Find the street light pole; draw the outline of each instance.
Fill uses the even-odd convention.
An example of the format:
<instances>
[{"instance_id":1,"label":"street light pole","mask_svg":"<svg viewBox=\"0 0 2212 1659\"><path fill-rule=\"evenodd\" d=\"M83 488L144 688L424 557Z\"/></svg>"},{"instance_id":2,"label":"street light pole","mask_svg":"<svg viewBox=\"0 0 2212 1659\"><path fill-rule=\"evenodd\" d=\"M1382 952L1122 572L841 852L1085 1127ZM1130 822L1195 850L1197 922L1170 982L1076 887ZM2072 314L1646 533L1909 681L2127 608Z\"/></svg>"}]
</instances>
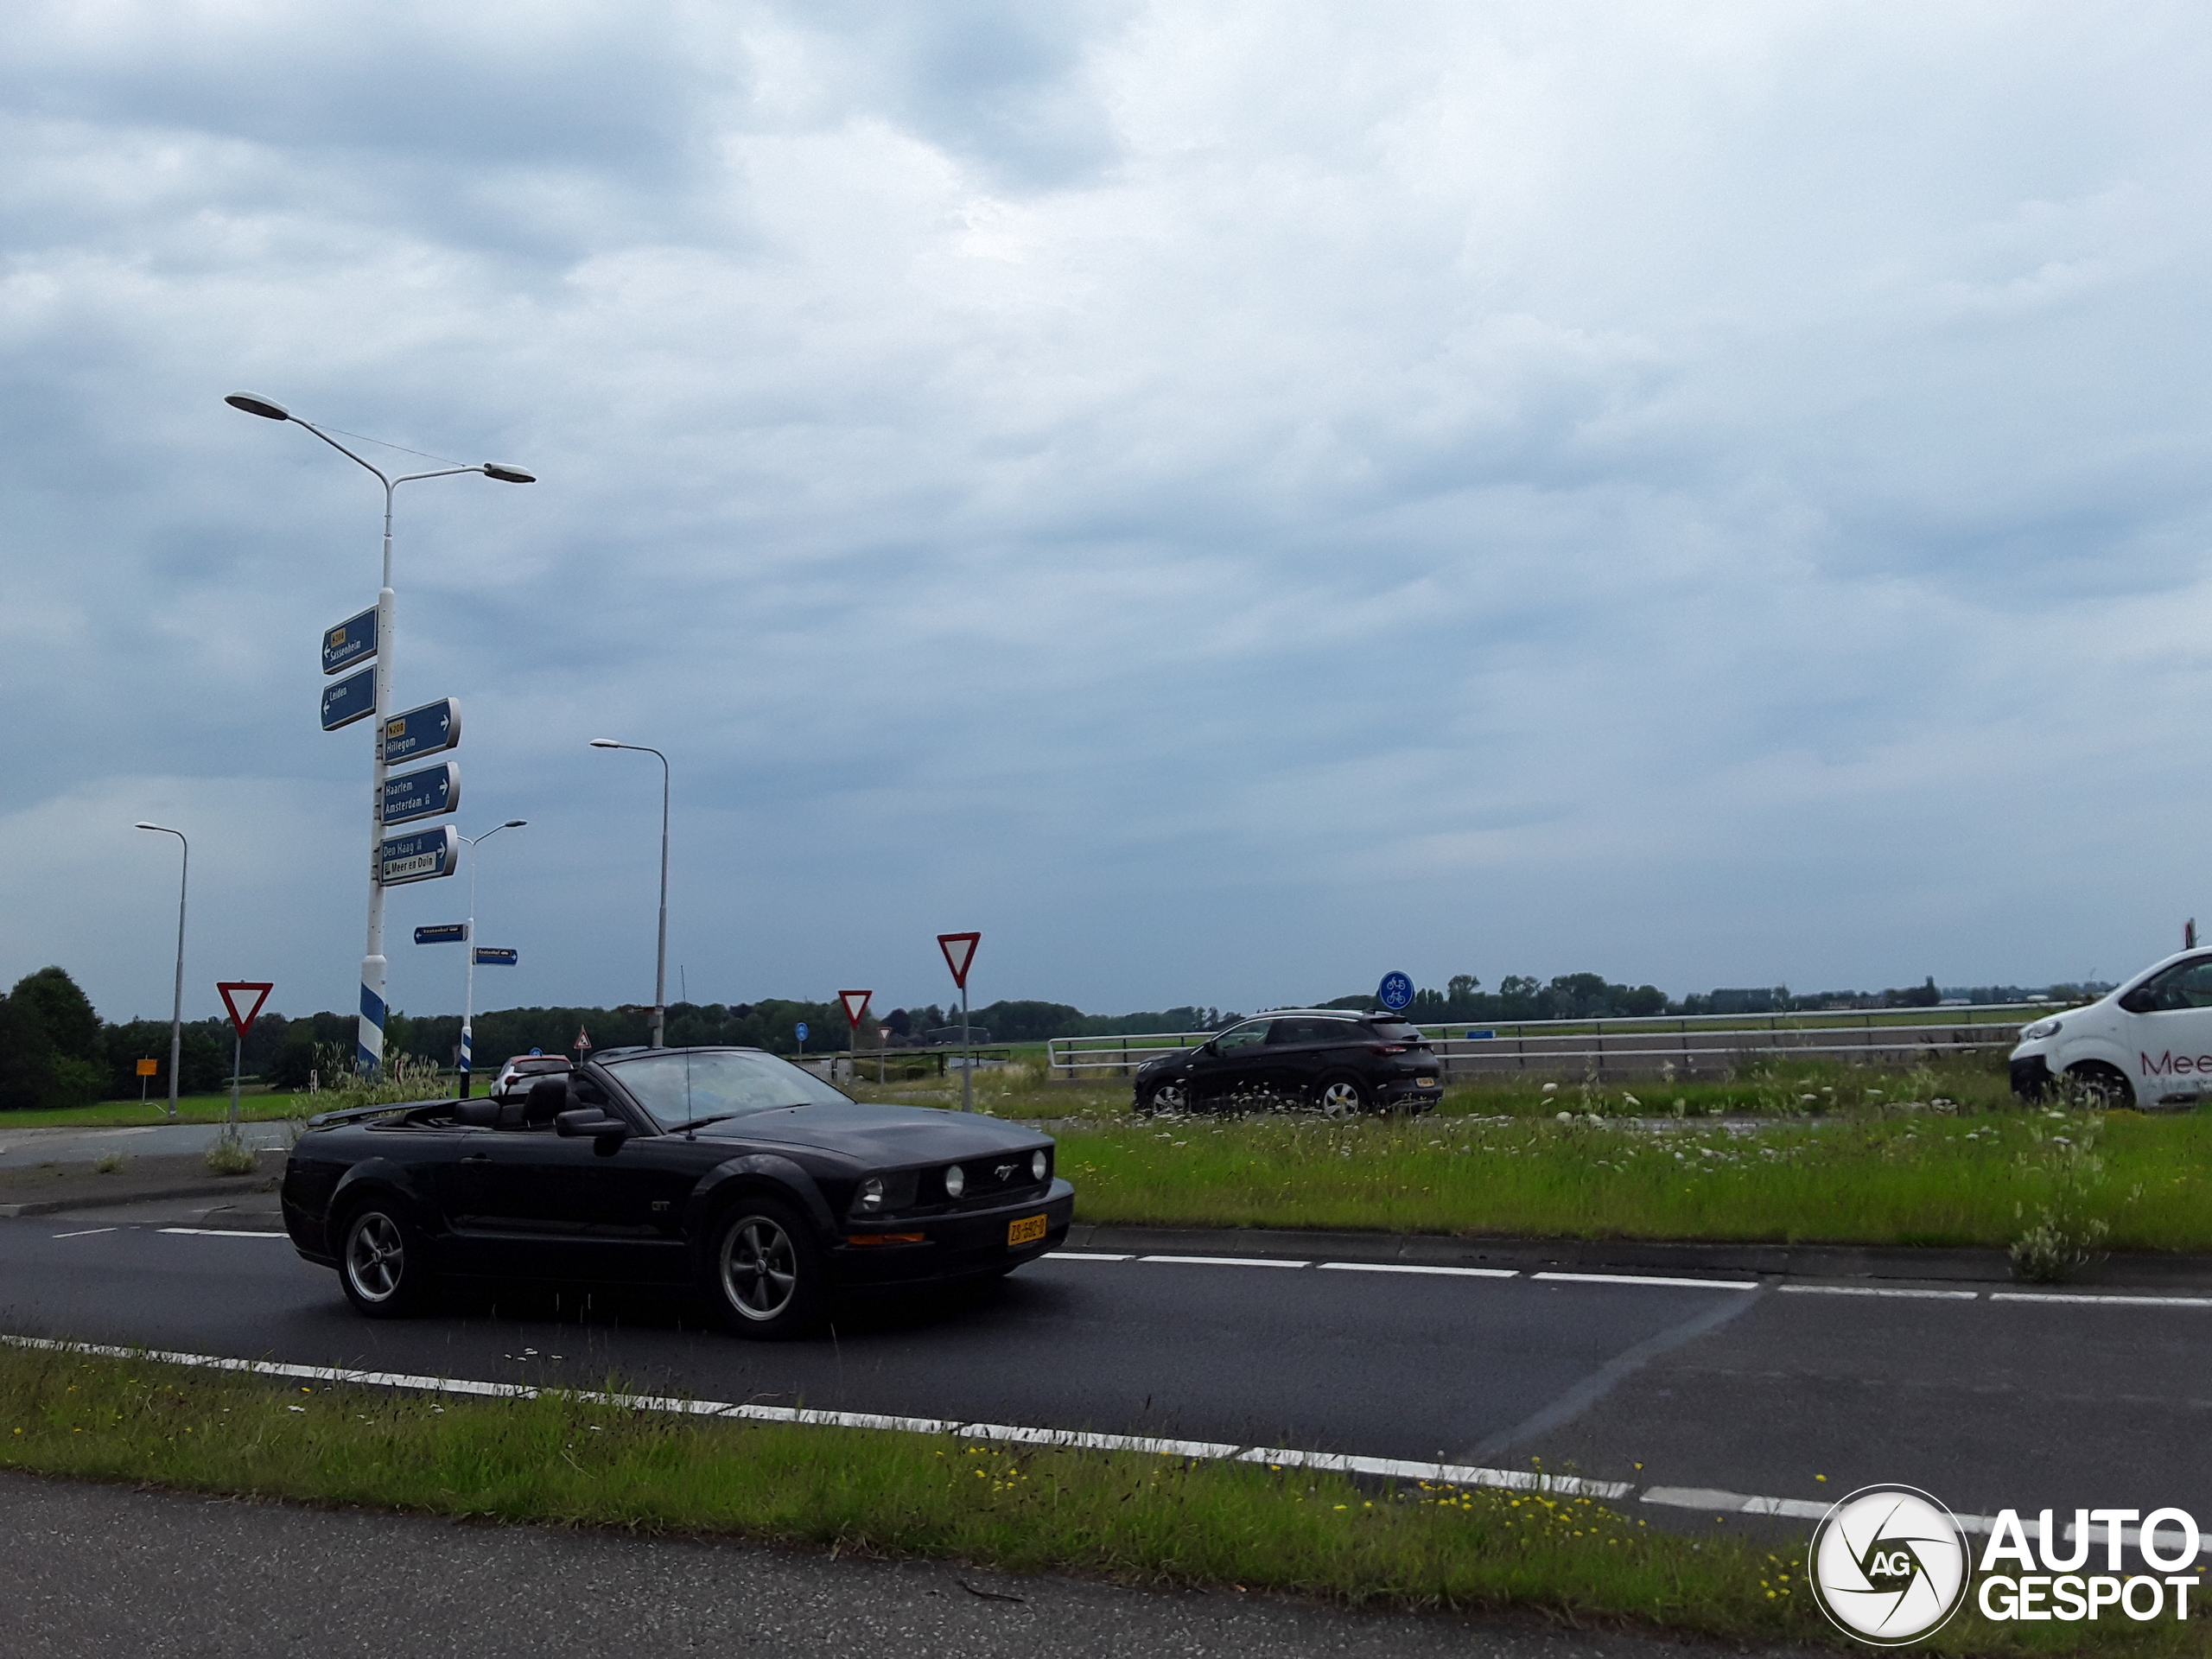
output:
<instances>
[{"instance_id":1,"label":"street light pole","mask_svg":"<svg viewBox=\"0 0 2212 1659\"><path fill-rule=\"evenodd\" d=\"M173 1003L172 1035L168 1074L168 1116L173 1122L177 1117L179 1092L178 1073L181 1054L181 1013L183 977L186 906L188 885L188 841L181 831L148 822L138 822L134 829L174 835L180 840L182 856L181 869L178 934Z\"/></svg>"},{"instance_id":2,"label":"street light pole","mask_svg":"<svg viewBox=\"0 0 2212 1659\"><path fill-rule=\"evenodd\" d=\"M525 827L527 821L513 820L500 824L476 837L457 836L458 840L470 847L470 879L467 912L464 930L464 943L467 953L463 1023L461 1028L459 1063L461 1098L469 1098L472 1090L473 1062L473 983L476 947L474 937L474 901L477 858L475 850L482 842L504 829Z\"/></svg>"},{"instance_id":3,"label":"street light pole","mask_svg":"<svg viewBox=\"0 0 2212 1659\"><path fill-rule=\"evenodd\" d=\"M664 1047L664 976L666 946L669 842L670 773L667 758L658 749L605 739L591 740L591 747L607 749L625 749L651 753L659 759L664 767L664 796L655 1001L652 1027L651 1047Z\"/></svg>"},{"instance_id":4,"label":"street light pole","mask_svg":"<svg viewBox=\"0 0 2212 1659\"><path fill-rule=\"evenodd\" d=\"M309 422L257 394L238 392L226 396L225 402L245 413L299 425L376 477L383 487L385 501L381 583L376 609L378 634L375 671L370 870L366 938L360 972L359 1017L357 1030L357 1070L372 1077L382 1066L385 1020L385 890L381 880L382 804L387 770L384 727L393 712L391 689L396 628L392 564L393 499L397 486L409 481L476 473L503 482L534 483L535 476L515 468L489 462L396 476L388 474Z\"/></svg>"}]
</instances>

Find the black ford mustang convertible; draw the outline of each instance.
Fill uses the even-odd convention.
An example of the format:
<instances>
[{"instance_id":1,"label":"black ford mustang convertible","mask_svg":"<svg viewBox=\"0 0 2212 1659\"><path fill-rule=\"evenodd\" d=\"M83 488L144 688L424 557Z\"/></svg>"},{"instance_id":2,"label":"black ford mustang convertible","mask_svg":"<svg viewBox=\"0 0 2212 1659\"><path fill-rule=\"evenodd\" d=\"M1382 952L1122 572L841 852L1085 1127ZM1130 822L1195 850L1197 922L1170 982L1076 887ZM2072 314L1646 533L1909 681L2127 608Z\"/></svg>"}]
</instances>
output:
<instances>
[{"instance_id":1,"label":"black ford mustang convertible","mask_svg":"<svg viewBox=\"0 0 2212 1659\"><path fill-rule=\"evenodd\" d=\"M1001 1275L1064 1241L1073 1211L1073 1187L1054 1176L1052 1137L978 1114L859 1103L793 1065L755 1049L607 1050L569 1073L538 1078L520 1100L445 1100L329 1113L315 1118L290 1154L282 1191L286 1228L302 1256L338 1270L346 1294L362 1313L380 1318L408 1312L442 1274L696 1286L732 1330L762 1338L797 1334L816 1323L833 1291L891 1290Z\"/></svg>"}]
</instances>

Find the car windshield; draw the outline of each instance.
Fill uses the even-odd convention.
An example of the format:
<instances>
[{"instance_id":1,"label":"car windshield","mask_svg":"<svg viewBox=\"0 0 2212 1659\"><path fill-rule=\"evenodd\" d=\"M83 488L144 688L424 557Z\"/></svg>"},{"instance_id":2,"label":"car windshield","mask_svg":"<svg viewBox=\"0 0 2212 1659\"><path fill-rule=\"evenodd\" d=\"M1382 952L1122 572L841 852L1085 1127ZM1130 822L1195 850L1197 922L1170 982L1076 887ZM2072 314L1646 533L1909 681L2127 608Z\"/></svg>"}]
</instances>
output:
<instances>
[{"instance_id":1,"label":"car windshield","mask_svg":"<svg viewBox=\"0 0 2212 1659\"><path fill-rule=\"evenodd\" d=\"M806 1104L848 1103L849 1097L794 1065L768 1054L753 1052L673 1050L607 1063L607 1068L664 1128L690 1122Z\"/></svg>"}]
</instances>

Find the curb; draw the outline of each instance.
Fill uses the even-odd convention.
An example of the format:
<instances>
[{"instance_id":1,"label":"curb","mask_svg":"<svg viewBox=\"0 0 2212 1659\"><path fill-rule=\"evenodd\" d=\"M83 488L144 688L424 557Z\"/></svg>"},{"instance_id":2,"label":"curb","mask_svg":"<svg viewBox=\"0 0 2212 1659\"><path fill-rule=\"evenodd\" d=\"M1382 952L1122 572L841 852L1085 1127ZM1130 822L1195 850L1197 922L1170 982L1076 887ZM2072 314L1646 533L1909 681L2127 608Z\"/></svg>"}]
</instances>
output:
<instances>
[{"instance_id":1,"label":"curb","mask_svg":"<svg viewBox=\"0 0 2212 1659\"><path fill-rule=\"evenodd\" d=\"M0 1203L0 1218L13 1218L205 1197L218 1198L254 1192L276 1179L276 1173L264 1166L250 1175L226 1176L205 1175L154 1186L134 1185L101 1177L101 1185L64 1194L16 1202ZM263 1154L278 1153L279 1149L268 1148Z\"/></svg>"},{"instance_id":2,"label":"curb","mask_svg":"<svg viewBox=\"0 0 2212 1659\"><path fill-rule=\"evenodd\" d=\"M1770 1277L2013 1283L2008 1254L2000 1249L1707 1243L1666 1241L1472 1238L1381 1233L1223 1228L1155 1228L1078 1223L1071 1229L1065 1248L1153 1253L1210 1253L1523 1270L1584 1268L1751 1274ZM2099 1262L2072 1282L2086 1285L2212 1287L2212 1256L2120 1253Z\"/></svg>"}]
</instances>

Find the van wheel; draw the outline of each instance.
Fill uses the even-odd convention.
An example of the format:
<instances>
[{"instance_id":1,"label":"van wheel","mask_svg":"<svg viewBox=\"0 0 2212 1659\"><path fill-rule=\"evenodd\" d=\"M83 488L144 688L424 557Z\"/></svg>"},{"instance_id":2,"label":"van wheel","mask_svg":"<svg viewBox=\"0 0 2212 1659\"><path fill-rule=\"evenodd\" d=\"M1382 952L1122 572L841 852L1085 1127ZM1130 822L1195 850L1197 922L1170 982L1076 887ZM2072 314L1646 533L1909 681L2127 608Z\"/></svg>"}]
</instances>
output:
<instances>
[{"instance_id":1,"label":"van wheel","mask_svg":"<svg viewBox=\"0 0 2212 1659\"><path fill-rule=\"evenodd\" d=\"M2069 1067L2065 1075L2075 1085L2085 1104L2094 1109L2107 1111L2135 1108L2137 1102L2127 1077L2116 1068L2101 1062L2088 1061Z\"/></svg>"}]
</instances>

